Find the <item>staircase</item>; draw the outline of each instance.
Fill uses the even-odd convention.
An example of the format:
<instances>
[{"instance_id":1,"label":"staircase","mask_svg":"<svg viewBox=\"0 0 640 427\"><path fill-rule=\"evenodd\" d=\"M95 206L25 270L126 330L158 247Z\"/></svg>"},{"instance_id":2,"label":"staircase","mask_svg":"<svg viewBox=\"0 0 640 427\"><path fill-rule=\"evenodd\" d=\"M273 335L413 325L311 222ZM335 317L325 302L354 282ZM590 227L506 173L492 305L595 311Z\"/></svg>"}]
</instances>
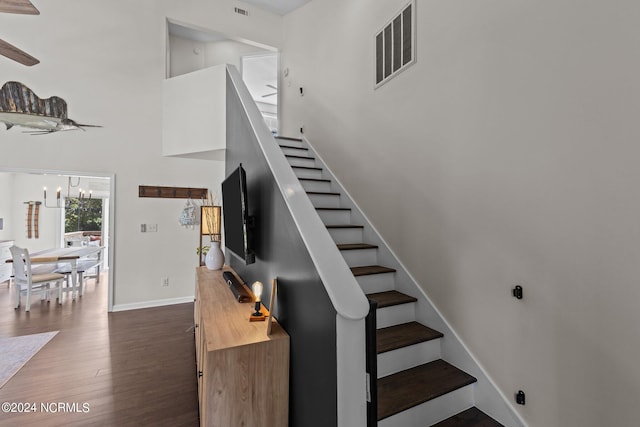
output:
<instances>
[{"instance_id":1,"label":"staircase","mask_svg":"<svg viewBox=\"0 0 640 427\"><path fill-rule=\"evenodd\" d=\"M331 181L304 141L294 138L277 137L276 139L315 208L368 299L376 302L377 400L377 421L379 426L408 427L418 426L457 427L497 427L502 425L474 406L474 386L476 378L441 359L441 342L443 334L416 321L416 306L419 299L396 290L396 269L378 264L379 246L365 241L365 224L353 224L351 208L343 207L344 196L340 194L337 184Z\"/></svg>"}]
</instances>

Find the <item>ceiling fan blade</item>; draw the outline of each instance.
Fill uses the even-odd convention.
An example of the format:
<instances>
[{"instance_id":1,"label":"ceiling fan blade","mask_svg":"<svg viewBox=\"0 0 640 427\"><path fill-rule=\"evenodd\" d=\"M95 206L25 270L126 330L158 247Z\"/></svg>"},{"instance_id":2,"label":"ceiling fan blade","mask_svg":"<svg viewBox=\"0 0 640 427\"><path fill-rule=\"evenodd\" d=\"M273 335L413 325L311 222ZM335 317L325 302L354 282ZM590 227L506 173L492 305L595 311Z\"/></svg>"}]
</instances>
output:
<instances>
[{"instance_id":1,"label":"ceiling fan blade","mask_svg":"<svg viewBox=\"0 0 640 427\"><path fill-rule=\"evenodd\" d=\"M263 99L264 98L272 96L277 95L277 91L276 93L273 93L262 95Z\"/></svg>"},{"instance_id":2,"label":"ceiling fan blade","mask_svg":"<svg viewBox=\"0 0 640 427\"><path fill-rule=\"evenodd\" d=\"M28 0L0 0L0 12L9 13L21 14L36 15L40 14L39 10Z\"/></svg>"},{"instance_id":3,"label":"ceiling fan blade","mask_svg":"<svg viewBox=\"0 0 640 427\"><path fill-rule=\"evenodd\" d=\"M275 90L277 90L277 87L273 85L269 84L266 85L266 86Z\"/></svg>"},{"instance_id":4,"label":"ceiling fan blade","mask_svg":"<svg viewBox=\"0 0 640 427\"><path fill-rule=\"evenodd\" d=\"M1 39L0 40L0 54L15 61L27 66L32 66L37 64L41 61Z\"/></svg>"}]
</instances>

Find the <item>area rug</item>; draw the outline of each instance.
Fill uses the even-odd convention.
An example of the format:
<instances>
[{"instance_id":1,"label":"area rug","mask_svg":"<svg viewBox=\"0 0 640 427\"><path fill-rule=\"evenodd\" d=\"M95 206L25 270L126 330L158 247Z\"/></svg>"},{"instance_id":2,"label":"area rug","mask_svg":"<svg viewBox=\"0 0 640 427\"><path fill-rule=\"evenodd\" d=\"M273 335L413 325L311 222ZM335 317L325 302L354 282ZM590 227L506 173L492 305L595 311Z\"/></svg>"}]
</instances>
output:
<instances>
[{"instance_id":1,"label":"area rug","mask_svg":"<svg viewBox=\"0 0 640 427\"><path fill-rule=\"evenodd\" d=\"M5 338L0 338L0 388L1 388L46 344L60 331L54 331L45 333Z\"/></svg>"}]
</instances>

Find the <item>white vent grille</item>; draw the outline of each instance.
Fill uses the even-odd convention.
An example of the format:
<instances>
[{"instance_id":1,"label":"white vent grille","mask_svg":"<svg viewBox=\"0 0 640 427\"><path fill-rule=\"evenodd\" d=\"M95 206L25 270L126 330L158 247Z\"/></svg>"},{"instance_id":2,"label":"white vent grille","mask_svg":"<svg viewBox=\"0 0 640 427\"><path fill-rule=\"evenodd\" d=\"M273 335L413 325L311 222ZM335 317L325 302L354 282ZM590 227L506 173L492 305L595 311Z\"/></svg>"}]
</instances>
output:
<instances>
[{"instance_id":1,"label":"white vent grille","mask_svg":"<svg viewBox=\"0 0 640 427\"><path fill-rule=\"evenodd\" d=\"M245 16L249 16L249 12L247 10L236 7L234 7L234 12L241 15Z\"/></svg>"},{"instance_id":2,"label":"white vent grille","mask_svg":"<svg viewBox=\"0 0 640 427\"><path fill-rule=\"evenodd\" d=\"M403 7L401 11L389 21L384 26L375 36L375 88L377 88L392 78L411 65L416 62L415 53L415 0L414 0Z\"/></svg>"}]
</instances>

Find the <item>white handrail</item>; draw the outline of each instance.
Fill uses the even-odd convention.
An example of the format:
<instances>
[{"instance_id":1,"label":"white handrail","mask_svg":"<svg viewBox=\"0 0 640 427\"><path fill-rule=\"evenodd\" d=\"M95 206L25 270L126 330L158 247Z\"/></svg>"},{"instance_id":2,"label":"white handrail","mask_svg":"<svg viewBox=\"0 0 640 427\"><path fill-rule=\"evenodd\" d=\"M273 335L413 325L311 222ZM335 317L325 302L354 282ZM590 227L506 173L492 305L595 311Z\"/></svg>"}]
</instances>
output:
<instances>
[{"instance_id":1,"label":"white handrail","mask_svg":"<svg viewBox=\"0 0 640 427\"><path fill-rule=\"evenodd\" d=\"M364 319L368 313L369 305L364 294L317 213L309 198L265 123L257 107L236 68L227 64L227 74L239 96L240 102L247 116L267 163L271 169L277 185L286 203L331 301L338 314L346 319L357 320Z\"/></svg>"}]
</instances>

